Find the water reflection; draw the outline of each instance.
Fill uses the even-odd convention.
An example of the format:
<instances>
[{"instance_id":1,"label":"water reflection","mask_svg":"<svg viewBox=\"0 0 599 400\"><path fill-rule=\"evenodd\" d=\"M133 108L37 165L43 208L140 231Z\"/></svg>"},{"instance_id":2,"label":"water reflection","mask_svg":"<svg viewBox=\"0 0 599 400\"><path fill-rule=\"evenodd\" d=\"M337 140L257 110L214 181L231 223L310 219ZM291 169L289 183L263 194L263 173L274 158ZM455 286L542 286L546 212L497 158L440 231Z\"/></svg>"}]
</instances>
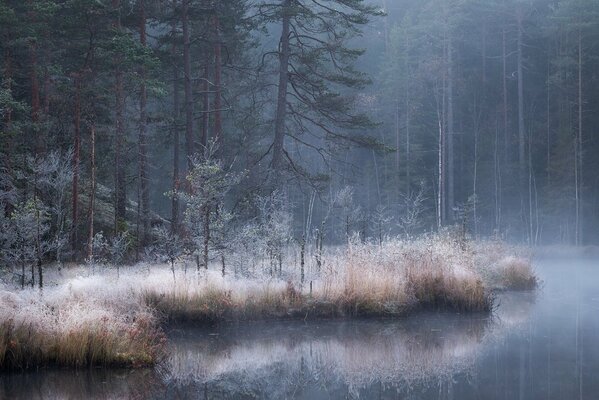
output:
<instances>
[{"instance_id":1,"label":"water reflection","mask_svg":"<svg viewBox=\"0 0 599 400\"><path fill-rule=\"evenodd\" d=\"M563 399L567 398L592 399L599 391L599 380L594 376L599 369L599 348L593 344L599 336L599 274L591 261L566 269L562 263L545 263L540 271L546 283L540 293L503 293L497 299L498 307L492 315L425 314L398 321L365 320L355 321L253 323L233 324L211 329L181 328L169 332L171 346L168 358L159 369L139 371L54 371L0 376L0 399L252 399L256 398L275 399L295 398L302 399L354 398L367 399Z\"/></svg>"},{"instance_id":2,"label":"water reflection","mask_svg":"<svg viewBox=\"0 0 599 400\"><path fill-rule=\"evenodd\" d=\"M399 321L362 321L342 322L254 324L231 325L212 332L183 329L172 333L174 345L167 363L165 380L169 386L188 396L203 390L209 398L307 398L352 397L370 398L375 394L408 392L417 386L419 390L443 387L457 375L472 378L476 359L486 345L521 325L535 298L529 295L505 298L501 310L491 317L487 315L425 314Z\"/></svg>"},{"instance_id":3,"label":"water reflection","mask_svg":"<svg viewBox=\"0 0 599 400\"><path fill-rule=\"evenodd\" d=\"M0 399L29 400L72 400L87 399L91 400L110 399L146 399L150 393L157 393L164 392L165 387L162 381L154 370L116 370L95 369L78 371L66 370L33 371L22 374L12 374L0 375Z\"/></svg>"}]
</instances>

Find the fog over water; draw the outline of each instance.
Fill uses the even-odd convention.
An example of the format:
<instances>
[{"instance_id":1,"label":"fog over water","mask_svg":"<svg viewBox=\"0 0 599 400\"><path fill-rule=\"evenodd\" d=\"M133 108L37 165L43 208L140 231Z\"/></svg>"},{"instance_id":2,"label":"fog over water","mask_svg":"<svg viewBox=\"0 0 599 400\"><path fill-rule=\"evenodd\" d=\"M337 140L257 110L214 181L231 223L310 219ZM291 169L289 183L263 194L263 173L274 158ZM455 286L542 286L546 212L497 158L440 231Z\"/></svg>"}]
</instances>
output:
<instances>
[{"instance_id":1,"label":"fog over water","mask_svg":"<svg viewBox=\"0 0 599 400\"><path fill-rule=\"evenodd\" d=\"M373 320L308 322L246 323L207 328L172 329L169 333L169 354L163 365L153 370L122 371L84 370L77 372L56 370L0 375L0 399L74 399L153 398L157 399L286 398L309 399L344 398L377 399L592 399L599 391L599 382L594 377L599 368L599 349L595 344L599 334L599 273L596 259L544 259L536 260L537 270L545 284L537 292L505 293L497 295L497 308L491 316L427 313L400 320Z\"/></svg>"}]
</instances>

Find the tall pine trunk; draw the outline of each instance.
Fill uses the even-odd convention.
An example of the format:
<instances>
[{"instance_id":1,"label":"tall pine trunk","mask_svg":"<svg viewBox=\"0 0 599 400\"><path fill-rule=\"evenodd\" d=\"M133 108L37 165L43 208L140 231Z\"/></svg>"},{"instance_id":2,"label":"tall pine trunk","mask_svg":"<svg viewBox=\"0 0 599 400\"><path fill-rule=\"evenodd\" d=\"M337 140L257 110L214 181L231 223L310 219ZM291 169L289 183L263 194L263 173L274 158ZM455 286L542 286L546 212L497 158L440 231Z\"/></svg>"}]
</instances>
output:
<instances>
[{"instance_id":1,"label":"tall pine trunk","mask_svg":"<svg viewBox=\"0 0 599 400\"><path fill-rule=\"evenodd\" d=\"M139 158L139 181L140 199L138 199L138 231L138 243L144 245L147 239L149 227L149 213L150 203L148 183L147 164L147 114L146 110L147 94L145 79L146 79L146 71L143 65L140 70L141 81L140 96L140 120L138 144ZM140 20L139 25L140 43L143 48L147 46L146 30L145 0L140 0L139 4L140 10ZM139 228L140 223L142 229Z\"/></svg>"},{"instance_id":2,"label":"tall pine trunk","mask_svg":"<svg viewBox=\"0 0 599 400\"><path fill-rule=\"evenodd\" d=\"M9 105L4 111L4 127L7 134L0 137L0 145L4 146L4 156L0 163L0 167L5 168L7 175L11 177L13 176L13 172L12 157L14 145L13 141L12 124L12 109ZM5 48L4 63L4 87L8 92L12 92L12 56L9 48ZM11 214L13 206L8 201L0 211L3 215L7 216ZM11 189L9 185L5 187L0 187L0 189L8 191ZM7 43L10 39L9 34L7 36Z\"/></svg>"},{"instance_id":3,"label":"tall pine trunk","mask_svg":"<svg viewBox=\"0 0 599 400\"><path fill-rule=\"evenodd\" d=\"M222 85L221 81L222 69L222 52L220 38L220 23L218 15L213 16L213 27L215 40L214 45L214 83L215 87L214 110L215 114L214 119L214 141L220 145L222 141Z\"/></svg>"},{"instance_id":4,"label":"tall pine trunk","mask_svg":"<svg viewBox=\"0 0 599 400\"><path fill-rule=\"evenodd\" d=\"M72 192L72 216L71 239L71 247L75 253L77 249L79 219L78 210L79 178L80 150L81 138L81 73L77 73L75 76L75 96L74 119L74 132L73 165Z\"/></svg>"},{"instance_id":5,"label":"tall pine trunk","mask_svg":"<svg viewBox=\"0 0 599 400\"><path fill-rule=\"evenodd\" d=\"M179 226L179 204L178 193L180 186L180 175L179 171L180 165L180 133L178 124L180 116L179 81L179 72L177 62L177 49L176 42L177 30L176 19L173 18L171 29L172 38L171 55L173 66L173 121L172 125L173 135L173 193L171 205L171 228L173 232L178 232ZM177 0L172 1L173 11L175 11L177 6Z\"/></svg>"},{"instance_id":6,"label":"tall pine trunk","mask_svg":"<svg viewBox=\"0 0 599 400\"><path fill-rule=\"evenodd\" d=\"M117 55L114 73L115 85L115 164L115 213L114 228L115 234L119 232L121 228L121 224L125 221L126 213L126 188L123 151L125 143L124 114L124 102L123 73L121 69L119 57ZM113 0L113 7L117 13L117 17L113 24L118 34L121 29L120 12L120 0Z\"/></svg>"},{"instance_id":7,"label":"tall pine trunk","mask_svg":"<svg viewBox=\"0 0 599 400\"><path fill-rule=\"evenodd\" d=\"M275 184L280 184L278 181L281 175L282 161L284 153L285 126L287 111L287 91L289 79L290 37L291 0L282 0L282 28L279 46L279 77L276 112L275 119L275 133L273 145L273 155L271 167L275 177Z\"/></svg>"},{"instance_id":8,"label":"tall pine trunk","mask_svg":"<svg viewBox=\"0 0 599 400\"><path fill-rule=\"evenodd\" d=\"M95 123L92 122L90 133L91 150L90 151L91 167L90 198L88 214L88 227L87 250L86 258L89 262L93 262L93 248L94 226L94 214L96 190L96 150L95 141L96 137L95 130Z\"/></svg>"},{"instance_id":9,"label":"tall pine trunk","mask_svg":"<svg viewBox=\"0 0 599 400\"><path fill-rule=\"evenodd\" d=\"M189 6L190 0L183 0L181 14L182 21L183 41L184 69L184 86L185 106L186 128L185 133L186 147L187 169L189 172L193 167L193 156L195 152L193 134L193 127L194 105L192 89L191 62L190 45Z\"/></svg>"},{"instance_id":10,"label":"tall pine trunk","mask_svg":"<svg viewBox=\"0 0 599 400\"><path fill-rule=\"evenodd\" d=\"M205 151L208 143L209 132L210 116L210 109L209 92L210 88L209 83L209 65L207 61L204 67L203 86L202 101L203 99L202 108L202 124L201 139L202 151L206 152Z\"/></svg>"},{"instance_id":11,"label":"tall pine trunk","mask_svg":"<svg viewBox=\"0 0 599 400\"><path fill-rule=\"evenodd\" d=\"M42 132L39 125L40 111L40 89L38 76L37 45L37 38L32 38L29 43L30 71L31 99L31 114L32 130L35 135L33 143L35 147L34 150L36 158L41 155L43 148ZM36 21L36 14L33 8L34 3L32 0L28 0L28 4L30 8L28 15L30 24L34 25Z\"/></svg>"}]
</instances>

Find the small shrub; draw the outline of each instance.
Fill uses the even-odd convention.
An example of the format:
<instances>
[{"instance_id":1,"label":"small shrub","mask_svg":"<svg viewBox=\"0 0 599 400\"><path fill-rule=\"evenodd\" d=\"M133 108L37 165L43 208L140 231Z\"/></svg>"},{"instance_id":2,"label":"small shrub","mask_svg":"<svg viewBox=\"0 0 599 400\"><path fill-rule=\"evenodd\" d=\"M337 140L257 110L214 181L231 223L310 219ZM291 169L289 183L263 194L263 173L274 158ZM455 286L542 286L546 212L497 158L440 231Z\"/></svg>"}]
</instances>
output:
<instances>
[{"instance_id":1,"label":"small shrub","mask_svg":"<svg viewBox=\"0 0 599 400\"><path fill-rule=\"evenodd\" d=\"M500 263L499 272L501 285L507 289L516 290L527 290L536 288L539 283L531 263L527 260L520 258L508 257Z\"/></svg>"}]
</instances>

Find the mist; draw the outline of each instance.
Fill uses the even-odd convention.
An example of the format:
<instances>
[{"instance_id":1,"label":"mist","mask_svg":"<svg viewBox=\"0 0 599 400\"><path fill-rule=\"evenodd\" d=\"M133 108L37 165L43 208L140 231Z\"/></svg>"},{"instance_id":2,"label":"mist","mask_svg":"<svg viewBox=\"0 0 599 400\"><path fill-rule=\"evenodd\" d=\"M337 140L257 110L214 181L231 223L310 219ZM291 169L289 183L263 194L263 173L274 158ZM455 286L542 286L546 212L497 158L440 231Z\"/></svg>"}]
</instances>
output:
<instances>
[{"instance_id":1,"label":"mist","mask_svg":"<svg viewBox=\"0 0 599 400\"><path fill-rule=\"evenodd\" d=\"M0 396L32 398L31 386L57 397L173 398L183 397L264 398L381 398L385 397L446 398L589 398L595 389L589 375L598 359L584 342L596 336L597 320L591 312L597 280L592 265L599 253L598 135L599 119L599 3L593 0L64 0L4 0L0 6ZM575 332L558 333L560 322ZM106 393L98 387L112 381Z\"/></svg>"}]
</instances>

